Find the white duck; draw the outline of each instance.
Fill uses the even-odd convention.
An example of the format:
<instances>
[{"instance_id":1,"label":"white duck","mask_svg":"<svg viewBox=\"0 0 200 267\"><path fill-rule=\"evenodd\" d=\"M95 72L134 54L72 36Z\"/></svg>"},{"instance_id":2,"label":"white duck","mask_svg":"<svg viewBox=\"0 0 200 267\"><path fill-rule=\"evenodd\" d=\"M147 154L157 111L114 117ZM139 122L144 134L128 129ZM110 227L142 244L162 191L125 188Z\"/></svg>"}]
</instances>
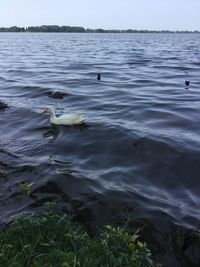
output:
<instances>
[{"instance_id":1,"label":"white duck","mask_svg":"<svg viewBox=\"0 0 200 267\"><path fill-rule=\"evenodd\" d=\"M61 117L56 117L55 112L53 107L49 106L47 107L46 107L42 113L49 113L50 115L50 121L52 124L59 125L70 125L68 126L83 124L85 119L81 116L78 114L66 114L59 116Z\"/></svg>"}]
</instances>

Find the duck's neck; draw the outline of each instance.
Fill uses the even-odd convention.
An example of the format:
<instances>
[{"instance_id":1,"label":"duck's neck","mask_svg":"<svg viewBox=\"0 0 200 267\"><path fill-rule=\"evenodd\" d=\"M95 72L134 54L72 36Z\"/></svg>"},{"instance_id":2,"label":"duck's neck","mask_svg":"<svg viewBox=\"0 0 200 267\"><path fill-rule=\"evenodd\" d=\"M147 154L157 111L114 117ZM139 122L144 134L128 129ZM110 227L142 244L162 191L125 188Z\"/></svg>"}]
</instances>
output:
<instances>
[{"instance_id":1,"label":"duck's neck","mask_svg":"<svg viewBox=\"0 0 200 267\"><path fill-rule=\"evenodd\" d=\"M50 114L50 120L55 120L56 118L55 111L53 109Z\"/></svg>"}]
</instances>

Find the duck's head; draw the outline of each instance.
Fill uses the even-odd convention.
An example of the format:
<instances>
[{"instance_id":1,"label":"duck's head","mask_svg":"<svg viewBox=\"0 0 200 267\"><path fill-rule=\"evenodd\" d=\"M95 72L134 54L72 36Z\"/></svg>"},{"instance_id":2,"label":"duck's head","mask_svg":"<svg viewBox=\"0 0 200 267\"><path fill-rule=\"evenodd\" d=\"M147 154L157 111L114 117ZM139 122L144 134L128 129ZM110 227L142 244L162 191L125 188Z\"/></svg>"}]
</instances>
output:
<instances>
[{"instance_id":1,"label":"duck's head","mask_svg":"<svg viewBox=\"0 0 200 267\"><path fill-rule=\"evenodd\" d=\"M49 106L47 107L46 107L42 113L45 114L43 113L48 113L51 115L49 116L55 115L55 113L53 107Z\"/></svg>"}]
</instances>

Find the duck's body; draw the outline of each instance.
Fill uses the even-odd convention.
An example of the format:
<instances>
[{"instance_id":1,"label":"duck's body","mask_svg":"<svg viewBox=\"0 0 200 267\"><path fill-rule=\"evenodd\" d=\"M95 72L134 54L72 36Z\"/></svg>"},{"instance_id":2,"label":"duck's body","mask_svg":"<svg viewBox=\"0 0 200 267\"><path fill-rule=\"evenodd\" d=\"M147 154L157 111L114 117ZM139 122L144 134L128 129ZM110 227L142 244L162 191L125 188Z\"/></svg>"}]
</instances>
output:
<instances>
[{"instance_id":1,"label":"duck's body","mask_svg":"<svg viewBox=\"0 0 200 267\"><path fill-rule=\"evenodd\" d=\"M54 107L47 107L44 111L43 113L49 113L50 115L50 121L52 124L59 125L66 125L70 126L75 125L79 125L84 123L84 118L78 114L66 114L59 116L61 117L56 117L55 112L53 108Z\"/></svg>"}]
</instances>

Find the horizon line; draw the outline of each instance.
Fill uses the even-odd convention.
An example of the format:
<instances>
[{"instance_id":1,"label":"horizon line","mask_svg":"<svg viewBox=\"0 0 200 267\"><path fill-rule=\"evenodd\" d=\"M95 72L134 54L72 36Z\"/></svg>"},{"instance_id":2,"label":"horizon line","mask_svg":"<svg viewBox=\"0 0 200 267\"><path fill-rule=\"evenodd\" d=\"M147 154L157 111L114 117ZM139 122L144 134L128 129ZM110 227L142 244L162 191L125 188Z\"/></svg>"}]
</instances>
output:
<instances>
[{"instance_id":1,"label":"horizon line","mask_svg":"<svg viewBox=\"0 0 200 267\"><path fill-rule=\"evenodd\" d=\"M0 26L0 31L4 31L3 30L6 32L7 30L11 32L15 30L21 32L19 31L31 32L31 29L38 28L38 30L40 29L41 31L47 29L49 26L49 32L54 32L53 29L56 32L67 32L66 29L73 30L74 28L76 33L77 32L76 30L80 29L80 32L105 32L129 32L127 31L134 32L173 32L171 33L181 32L185 33L187 32L196 33L200 33L200 30L177 30L179 29L174 30L164 29L160 30L152 29L136 29L132 28L122 29L115 29L113 28L109 29L105 29L100 27L96 28L92 28L80 26L59 25L55 24L42 24L44 25L40 25L34 26L36 25L26 26L19 26L15 25L7 27L8 26ZM65 27L65 31L62 31L62 27L64 29Z\"/></svg>"}]
</instances>

